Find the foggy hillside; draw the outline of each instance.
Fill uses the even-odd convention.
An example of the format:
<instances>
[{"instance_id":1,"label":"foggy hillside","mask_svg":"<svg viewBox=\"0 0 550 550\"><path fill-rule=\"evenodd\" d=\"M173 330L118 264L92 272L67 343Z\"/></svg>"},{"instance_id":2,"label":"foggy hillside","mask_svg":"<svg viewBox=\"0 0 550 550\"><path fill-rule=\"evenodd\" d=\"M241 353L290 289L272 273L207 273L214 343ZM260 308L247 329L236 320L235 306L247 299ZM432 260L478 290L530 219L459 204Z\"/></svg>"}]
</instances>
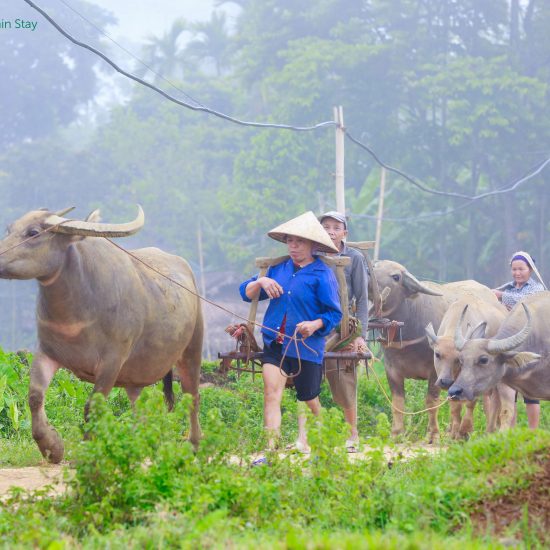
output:
<instances>
[{"instance_id":1,"label":"foggy hillside","mask_svg":"<svg viewBox=\"0 0 550 550\"><path fill-rule=\"evenodd\" d=\"M262 0L202 3L172 2L168 24L162 2L68 2L73 10L55 0L37 2L69 35L99 50L122 67L188 105L177 105L154 91L124 77L93 53L72 43L25 2L0 0L0 193L2 224L6 226L29 210L45 207L55 211L75 204L74 216L83 219L92 209L101 208L103 221L116 222L131 220L138 202L145 209L146 223L140 234L118 243L128 248L155 246L188 259L205 288L207 297L244 316L248 307L238 299L237 285L254 271L254 257L283 254L283 247L265 236L270 228L309 209L316 213L336 207L334 187L334 127L326 124L312 131L247 126L198 110L206 107L239 120L307 127L333 120L333 106L342 104L347 138L345 144L346 205L352 240L373 240L380 196L381 162L401 172L387 171L380 256L401 262L420 279L447 281L472 278L492 287L509 281L509 258L517 250L529 250L546 280L550 280L549 210L550 108L550 4L525 0L465 1L330 0L325 2ZM0 346L9 349L35 346L34 309L36 281L0 281ZM208 305L207 326L212 354L233 345L222 329L235 319ZM128 5L137 7L140 25L150 17L149 31L130 20ZM37 23L34 30L17 26L17 20ZM104 29L116 38L116 44L101 33ZM203 248L203 273L200 269L199 248Z\"/></svg>"}]
</instances>

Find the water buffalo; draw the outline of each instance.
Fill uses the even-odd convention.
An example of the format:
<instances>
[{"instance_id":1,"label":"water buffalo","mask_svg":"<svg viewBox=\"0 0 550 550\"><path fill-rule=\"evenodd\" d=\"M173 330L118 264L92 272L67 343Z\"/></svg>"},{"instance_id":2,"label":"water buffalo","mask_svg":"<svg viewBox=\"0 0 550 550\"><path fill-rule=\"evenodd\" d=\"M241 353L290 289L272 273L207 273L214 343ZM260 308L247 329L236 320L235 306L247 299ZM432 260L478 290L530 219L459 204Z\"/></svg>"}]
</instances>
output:
<instances>
[{"instance_id":1,"label":"water buffalo","mask_svg":"<svg viewBox=\"0 0 550 550\"><path fill-rule=\"evenodd\" d=\"M455 399L472 399L502 382L531 399L550 399L550 333L548 329L550 305L550 292L546 291L528 296L514 307L502 324L496 335L491 338L471 338L467 340L462 334L457 334L457 339L462 347L459 357L461 364L461 372L449 389L449 396Z\"/></svg>"},{"instance_id":2,"label":"water buffalo","mask_svg":"<svg viewBox=\"0 0 550 550\"><path fill-rule=\"evenodd\" d=\"M196 287L192 271L185 260L155 248L147 248L130 251L138 260L133 258L104 238L131 235L141 228L144 222L141 207L135 221L125 224L107 224L94 221L95 215L85 221L73 221L62 217L66 212L55 214L45 210L31 211L10 225L6 237L0 244L0 279L37 279L39 284L36 315L37 320L38 346L30 371L29 404L32 416L32 434L42 453L49 461L57 463L63 458L63 441L47 420L44 408L45 393L58 368L67 368L79 378L94 384L94 390L107 396L114 386L124 387L131 401L135 401L142 388L164 378L166 396L171 399L171 368L175 364L184 391L192 395L190 440L197 446L200 436L198 414L199 396L198 389L200 372L203 326L201 303L196 296L145 266L144 262L194 292Z\"/></svg>"},{"instance_id":3,"label":"water buffalo","mask_svg":"<svg viewBox=\"0 0 550 550\"><path fill-rule=\"evenodd\" d=\"M437 335L431 323L425 328L429 344L432 348L434 353L434 365L437 375L436 385L447 390L452 385L460 371L459 356L460 350L456 348L455 337L457 329L460 323L460 331L467 331L467 338L474 338L484 335L490 337L496 334L507 314L507 310L496 298L493 292L486 287L477 293L468 293L449 306L441 322ZM506 386L502 385L486 395L484 401L487 418L487 429L490 433L495 430L502 410L503 417L510 420L510 402L513 407L513 391ZM476 401L465 401L467 411L462 419L461 414L463 401L452 401L450 405L451 415L451 435L452 439L467 438L473 429L473 413Z\"/></svg>"},{"instance_id":4,"label":"water buffalo","mask_svg":"<svg viewBox=\"0 0 550 550\"><path fill-rule=\"evenodd\" d=\"M405 402L404 382L406 378L428 380L428 390L426 398L427 407L438 405L440 389L436 384L437 374L434 367L433 352L428 343L425 328L430 323L436 332L439 328L441 321L449 305L467 293L478 295L491 291L475 281L461 281L442 285L435 283L418 281L402 264L384 259L374 264L374 275L378 283L382 300L382 316L405 323L402 332L402 341L382 342L385 359L385 368L392 396L393 413L392 426L392 435L398 435L404 431L403 414L398 411L404 410ZM431 442L439 436L439 428L437 418L437 409L429 411L428 437Z\"/></svg>"}]
</instances>

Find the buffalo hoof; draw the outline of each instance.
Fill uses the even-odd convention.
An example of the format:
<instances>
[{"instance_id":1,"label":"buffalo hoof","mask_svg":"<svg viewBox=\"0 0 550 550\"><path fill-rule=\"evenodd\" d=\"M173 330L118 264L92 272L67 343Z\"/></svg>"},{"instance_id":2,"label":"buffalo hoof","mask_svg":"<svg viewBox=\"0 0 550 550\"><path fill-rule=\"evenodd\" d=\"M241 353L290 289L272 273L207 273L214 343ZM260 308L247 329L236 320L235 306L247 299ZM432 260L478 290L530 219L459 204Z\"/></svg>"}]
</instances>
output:
<instances>
[{"instance_id":1,"label":"buffalo hoof","mask_svg":"<svg viewBox=\"0 0 550 550\"><path fill-rule=\"evenodd\" d=\"M399 431L395 430L392 430L391 434L392 440L396 443L402 443L405 441L404 430Z\"/></svg>"},{"instance_id":2,"label":"buffalo hoof","mask_svg":"<svg viewBox=\"0 0 550 550\"><path fill-rule=\"evenodd\" d=\"M438 444L440 441L440 433L438 432L434 432L428 434L426 439L428 444Z\"/></svg>"},{"instance_id":3,"label":"buffalo hoof","mask_svg":"<svg viewBox=\"0 0 550 550\"><path fill-rule=\"evenodd\" d=\"M47 434L41 438L35 440L42 454L48 462L56 464L62 461L64 454L64 445L56 431L51 428Z\"/></svg>"}]
</instances>

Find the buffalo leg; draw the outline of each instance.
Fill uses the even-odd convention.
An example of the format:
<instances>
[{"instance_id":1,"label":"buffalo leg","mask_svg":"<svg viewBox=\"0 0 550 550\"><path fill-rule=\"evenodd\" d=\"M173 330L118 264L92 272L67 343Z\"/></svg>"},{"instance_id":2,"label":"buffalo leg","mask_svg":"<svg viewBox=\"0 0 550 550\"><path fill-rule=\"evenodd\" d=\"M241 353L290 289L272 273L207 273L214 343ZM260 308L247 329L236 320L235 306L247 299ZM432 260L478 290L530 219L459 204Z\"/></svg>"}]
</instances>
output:
<instances>
[{"instance_id":1,"label":"buffalo leg","mask_svg":"<svg viewBox=\"0 0 550 550\"><path fill-rule=\"evenodd\" d=\"M92 395L88 400L85 406L84 417L86 422L88 421L91 399L94 393L102 393L106 399L108 397L116 382L123 364L126 360L125 356L122 360L117 353L117 356L112 358L106 357L100 362L96 369L97 373Z\"/></svg>"},{"instance_id":2,"label":"buffalo leg","mask_svg":"<svg viewBox=\"0 0 550 550\"><path fill-rule=\"evenodd\" d=\"M499 416L500 430L503 430L510 429L514 412L515 398L515 390L504 384L498 383L496 390L499 396L500 406Z\"/></svg>"},{"instance_id":3,"label":"buffalo leg","mask_svg":"<svg viewBox=\"0 0 550 550\"><path fill-rule=\"evenodd\" d=\"M476 405L476 401L472 400L465 403L465 413L460 425L459 436L462 439L468 439L470 435L473 431L473 418L474 410Z\"/></svg>"},{"instance_id":4,"label":"buffalo leg","mask_svg":"<svg viewBox=\"0 0 550 550\"><path fill-rule=\"evenodd\" d=\"M62 460L64 452L64 448L62 440L56 431L48 422L44 408L45 394L55 373L61 367L58 363L52 360L40 351L34 357L30 372L29 399L29 404L32 420L32 434L42 454L49 462L58 463Z\"/></svg>"},{"instance_id":5,"label":"buffalo leg","mask_svg":"<svg viewBox=\"0 0 550 550\"><path fill-rule=\"evenodd\" d=\"M190 434L189 438L196 450L201 437L201 432L199 420L199 411L200 399L199 390L202 355L203 326L202 315L199 314L194 333L188 346L176 364L176 368L180 381L183 392L191 394L193 401L190 410Z\"/></svg>"},{"instance_id":6,"label":"buffalo leg","mask_svg":"<svg viewBox=\"0 0 550 550\"><path fill-rule=\"evenodd\" d=\"M451 421L450 434L452 439L458 439L460 430L463 403L462 401L452 400L450 403L450 411Z\"/></svg>"},{"instance_id":7,"label":"buffalo leg","mask_svg":"<svg viewBox=\"0 0 550 550\"><path fill-rule=\"evenodd\" d=\"M142 389L143 388L137 387L126 387L125 390L128 397L131 403L132 407L134 407L137 399L141 393Z\"/></svg>"},{"instance_id":8,"label":"buffalo leg","mask_svg":"<svg viewBox=\"0 0 550 550\"><path fill-rule=\"evenodd\" d=\"M497 430L499 423L499 419L501 407L500 397L497 388L494 388L483 395L483 405L486 418L486 430L489 434Z\"/></svg>"},{"instance_id":9,"label":"buffalo leg","mask_svg":"<svg viewBox=\"0 0 550 550\"><path fill-rule=\"evenodd\" d=\"M387 370L387 377L391 392L392 398L392 436L396 437L404 432L404 417L403 412L405 409L405 399L404 378L400 377L394 378Z\"/></svg>"},{"instance_id":10,"label":"buffalo leg","mask_svg":"<svg viewBox=\"0 0 550 550\"><path fill-rule=\"evenodd\" d=\"M428 421L428 439L429 443L433 443L439 439L438 408L433 408L439 404L439 400L440 388L436 386L437 375L434 369L434 376L431 376L428 382L428 390L426 398L426 408L432 408L428 413L429 420Z\"/></svg>"}]
</instances>

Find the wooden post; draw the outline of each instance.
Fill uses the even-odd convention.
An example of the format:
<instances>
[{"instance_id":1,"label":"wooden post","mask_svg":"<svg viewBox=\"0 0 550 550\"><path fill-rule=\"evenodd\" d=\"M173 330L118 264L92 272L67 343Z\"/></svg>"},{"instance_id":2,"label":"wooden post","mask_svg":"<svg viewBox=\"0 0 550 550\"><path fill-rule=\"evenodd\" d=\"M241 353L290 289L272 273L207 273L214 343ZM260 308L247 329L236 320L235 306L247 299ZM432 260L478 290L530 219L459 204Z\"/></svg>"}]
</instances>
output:
<instances>
[{"instance_id":1,"label":"wooden post","mask_svg":"<svg viewBox=\"0 0 550 550\"><path fill-rule=\"evenodd\" d=\"M201 292L202 296L206 298L206 290L204 272L203 252L202 245L202 227L200 217L198 221L197 237L197 241L199 261L200 276ZM209 332L210 331L206 330L204 336L205 349L207 358L210 362L212 356L211 355Z\"/></svg>"},{"instance_id":2,"label":"wooden post","mask_svg":"<svg viewBox=\"0 0 550 550\"><path fill-rule=\"evenodd\" d=\"M345 215L345 194L344 171L344 142L345 138L343 114L343 110L342 106L333 108L334 115L334 119L336 123L335 139L336 153L335 176L336 198L336 210Z\"/></svg>"},{"instance_id":3,"label":"wooden post","mask_svg":"<svg viewBox=\"0 0 550 550\"><path fill-rule=\"evenodd\" d=\"M366 260L369 272L369 281L372 291L372 296L368 298L373 302L374 308L374 316L377 318L381 316L382 306L382 301L377 281L374 275L374 268L372 263L368 254L368 250L375 247L375 241L360 241L356 242L348 241L347 246L360 250Z\"/></svg>"},{"instance_id":4,"label":"wooden post","mask_svg":"<svg viewBox=\"0 0 550 550\"><path fill-rule=\"evenodd\" d=\"M351 258L344 256L333 257L331 256L321 256L320 259L326 264L336 269L336 277L339 284L339 290L340 304L342 312L342 316L340 334L341 338L346 338L349 334L349 301L348 290L344 272L344 267L351 264Z\"/></svg>"},{"instance_id":5,"label":"wooden post","mask_svg":"<svg viewBox=\"0 0 550 550\"><path fill-rule=\"evenodd\" d=\"M385 190L386 172L385 168L382 168L381 173L381 179L379 199L378 213L377 218L375 239L374 258L375 261L379 259L380 244L381 238L381 232L383 211Z\"/></svg>"}]
</instances>

